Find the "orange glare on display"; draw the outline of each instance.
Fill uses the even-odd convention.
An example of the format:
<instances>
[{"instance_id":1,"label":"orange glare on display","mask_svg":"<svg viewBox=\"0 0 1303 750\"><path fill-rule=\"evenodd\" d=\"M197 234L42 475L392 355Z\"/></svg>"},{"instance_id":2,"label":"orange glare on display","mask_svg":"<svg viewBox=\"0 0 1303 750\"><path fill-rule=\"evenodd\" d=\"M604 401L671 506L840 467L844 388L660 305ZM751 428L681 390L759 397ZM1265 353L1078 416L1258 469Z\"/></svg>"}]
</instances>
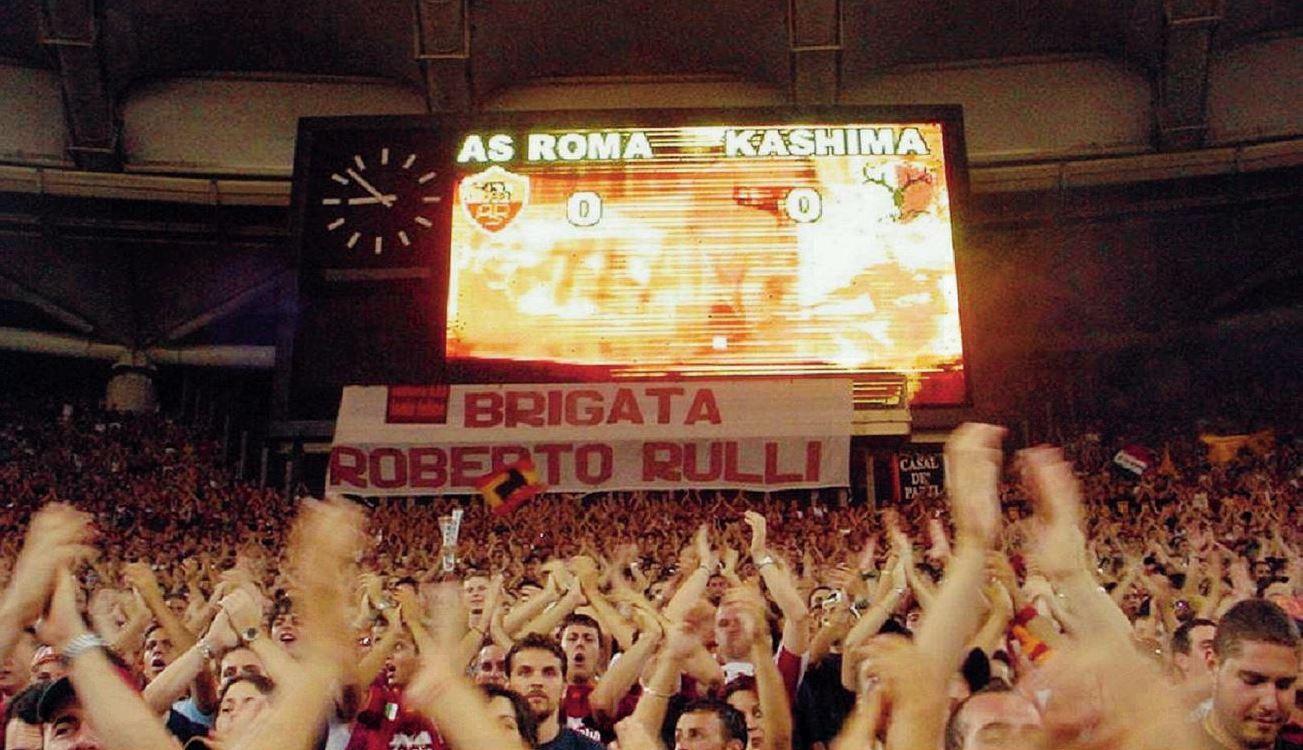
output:
<instances>
[{"instance_id":1,"label":"orange glare on display","mask_svg":"<svg viewBox=\"0 0 1303 750\"><path fill-rule=\"evenodd\" d=\"M491 153L488 133L462 148L452 211L447 347L449 362L482 360L593 368L612 378L899 374L907 377L916 402L953 403L965 395L950 202L940 122L535 131L513 137L511 153Z\"/></svg>"}]
</instances>

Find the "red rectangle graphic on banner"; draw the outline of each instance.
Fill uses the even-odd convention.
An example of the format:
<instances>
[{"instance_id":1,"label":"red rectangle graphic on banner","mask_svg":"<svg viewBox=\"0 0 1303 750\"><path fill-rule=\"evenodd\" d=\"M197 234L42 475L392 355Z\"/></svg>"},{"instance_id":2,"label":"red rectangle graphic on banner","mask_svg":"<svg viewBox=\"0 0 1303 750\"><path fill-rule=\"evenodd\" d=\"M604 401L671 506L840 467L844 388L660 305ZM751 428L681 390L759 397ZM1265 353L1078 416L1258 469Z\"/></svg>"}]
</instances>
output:
<instances>
[{"instance_id":1,"label":"red rectangle graphic on banner","mask_svg":"<svg viewBox=\"0 0 1303 750\"><path fill-rule=\"evenodd\" d=\"M385 422L392 424L446 424L448 411L448 400L450 389L448 385L432 385L430 386L393 386L388 389L388 395Z\"/></svg>"}]
</instances>

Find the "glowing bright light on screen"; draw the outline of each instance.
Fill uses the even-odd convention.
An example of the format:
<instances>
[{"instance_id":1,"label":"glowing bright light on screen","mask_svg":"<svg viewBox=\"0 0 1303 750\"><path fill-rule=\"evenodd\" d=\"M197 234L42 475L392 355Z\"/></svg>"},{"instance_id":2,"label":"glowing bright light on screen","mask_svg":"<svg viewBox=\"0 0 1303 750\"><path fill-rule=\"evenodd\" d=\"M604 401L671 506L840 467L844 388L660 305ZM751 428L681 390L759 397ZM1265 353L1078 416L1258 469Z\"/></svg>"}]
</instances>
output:
<instances>
[{"instance_id":1,"label":"glowing bright light on screen","mask_svg":"<svg viewBox=\"0 0 1303 750\"><path fill-rule=\"evenodd\" d=\"M916 386L928 372L963 370L949 198L939 124L915 124L759 127L745 143L733 127L671 128L606 131L540 141L521 135L517 153L464 162L453 211L447 352L450 359L510 361L605 368L615 377L660 375L705 376L892 372L906 374ZM833 132L845 128L847 144L861 132L859 145L840 149L867 154L776 155L772 149L798 151L798 135L831 144ZM593 148L631 143L641 132L652 148L627 158L593 158ZM586 159L566 160L571 157L587 147ZM544 162L548 146L558 155Z\"/></svg>"}]
</instances>

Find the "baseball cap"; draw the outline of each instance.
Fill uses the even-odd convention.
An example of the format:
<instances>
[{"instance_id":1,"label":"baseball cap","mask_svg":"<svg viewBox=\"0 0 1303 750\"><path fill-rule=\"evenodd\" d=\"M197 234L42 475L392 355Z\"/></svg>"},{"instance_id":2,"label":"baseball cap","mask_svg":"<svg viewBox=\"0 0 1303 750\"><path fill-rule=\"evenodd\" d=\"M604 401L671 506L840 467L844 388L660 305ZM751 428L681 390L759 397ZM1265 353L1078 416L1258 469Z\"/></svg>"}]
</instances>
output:
<instances>
[{"instance_id":1,"label":"baseball cap","mask_svg":"<svg viewBox=\"0 0 1303 750\"><path fill-rule=\"evenodd\" d=\"M37 716L42 724L52 720L56 713L70 702L76 699L76 694L70 679L65 676L48 684L40 696L37 707Z\"/></svg>"}]
</instances>

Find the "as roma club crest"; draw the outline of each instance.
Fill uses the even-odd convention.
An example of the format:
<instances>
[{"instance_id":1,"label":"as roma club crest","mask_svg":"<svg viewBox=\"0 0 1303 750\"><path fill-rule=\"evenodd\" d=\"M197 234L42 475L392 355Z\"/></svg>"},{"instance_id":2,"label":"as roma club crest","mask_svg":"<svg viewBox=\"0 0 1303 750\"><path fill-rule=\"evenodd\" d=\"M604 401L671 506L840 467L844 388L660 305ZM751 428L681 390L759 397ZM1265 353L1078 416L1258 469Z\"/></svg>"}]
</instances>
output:
<instances>
[{"instance_id":1,"label":"as roma club crest","mask_svg":"<svg viewBox=\"0 0 1303 750\"><path fill-rule=\"evenodd\" d=\"M499 166L492 166L484 171L464 178L458 187L461 206L471 220L481 229L490 233L496 233L510 224L528 202L529 192L529 177L512 173Z\"/></svg>"}]
</instances>

